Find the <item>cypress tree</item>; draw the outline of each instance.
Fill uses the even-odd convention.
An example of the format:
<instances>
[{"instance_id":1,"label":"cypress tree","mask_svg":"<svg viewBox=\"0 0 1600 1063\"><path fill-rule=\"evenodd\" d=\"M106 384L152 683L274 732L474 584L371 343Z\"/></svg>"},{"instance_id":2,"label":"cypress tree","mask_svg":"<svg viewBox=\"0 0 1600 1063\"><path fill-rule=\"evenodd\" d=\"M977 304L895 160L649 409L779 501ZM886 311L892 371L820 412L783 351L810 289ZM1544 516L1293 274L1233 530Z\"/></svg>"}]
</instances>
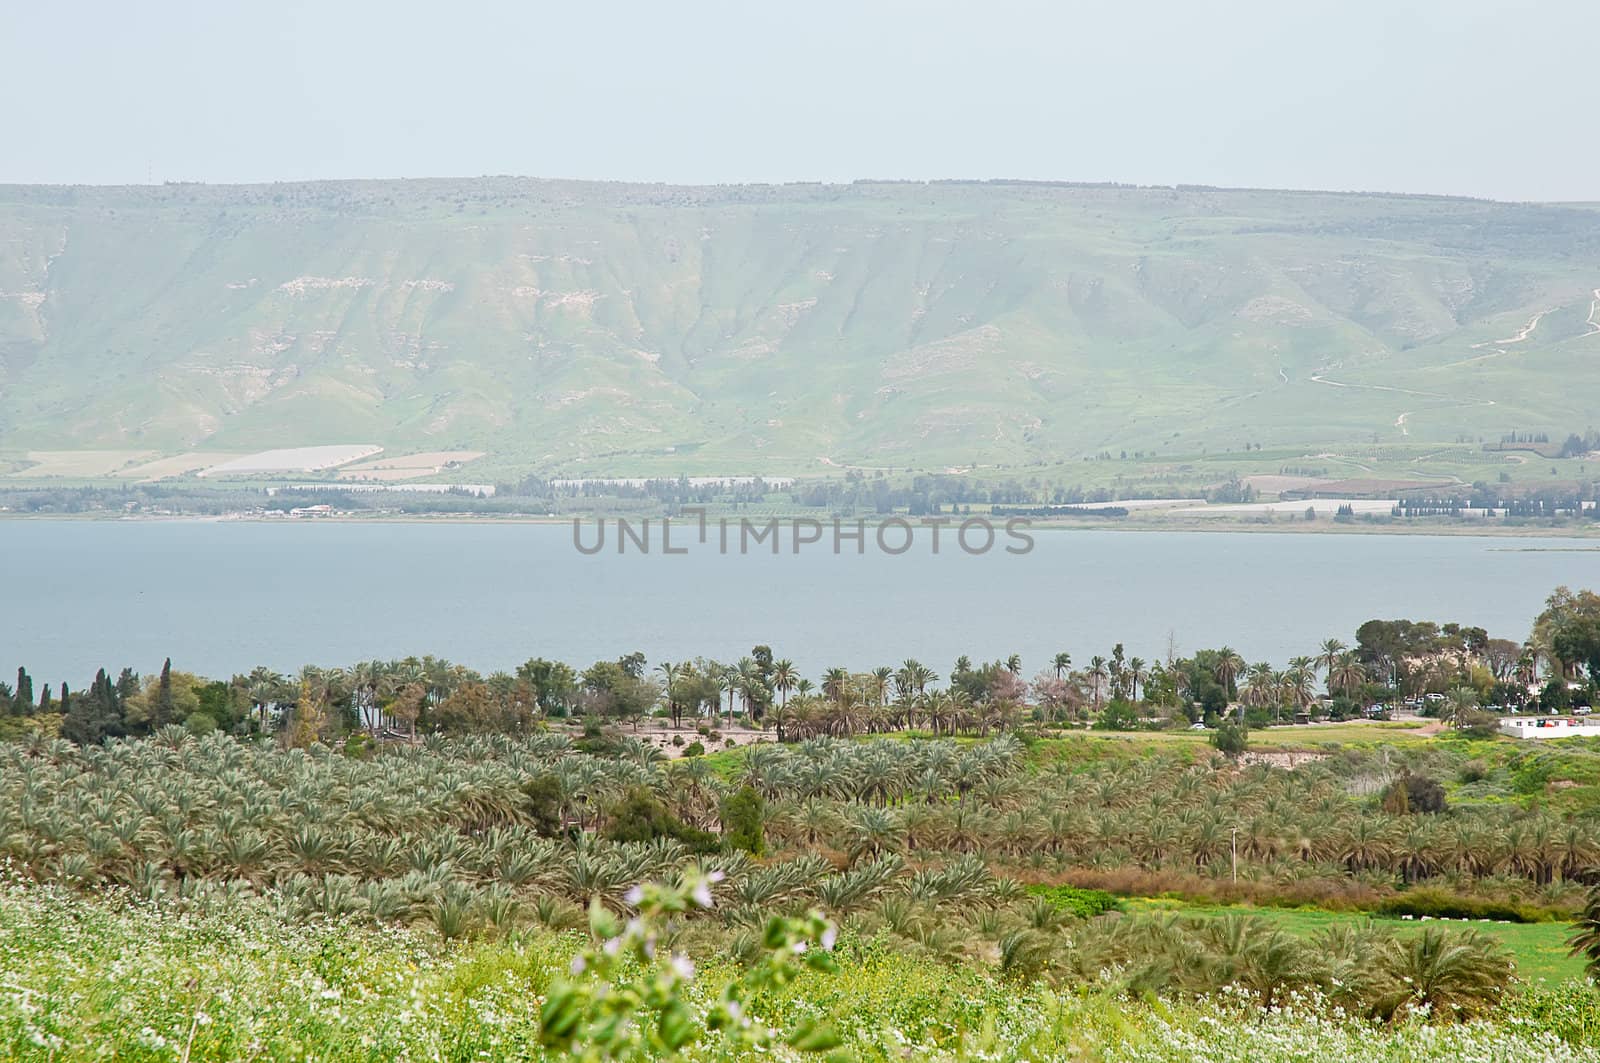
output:
<instances>
[{"instance_id":1,"label":"cypress tree","mask_svg":"<svg viewBox=\"0 0 1600 1063\"><path fill-rule=\"evenodd\" d=\"M32 679L23 667L18 667L17 682L14 693L14 710L16 715L30 715L33 710L33 696Z\"/></svg>"},{"instance_id":2,"label":"cypress tree","mask_svg":"<svg viewBox=\"0 0 1600 1063\"><path fill-rule=\"evenodd\" d=\"M126 706L127 699L139 691L139 676L126 666L121 672L116 683L116 692L119 706Z\"/></svg>"},{"instance_id":3,"label":"cypress tree","mask_svg":"<svg viewBox=\"0 0 1600 1063\"><path fill-rule=\"evenodd\" d=\"M51 687L48 683L43 686L40 697L38 711L40 715L48 714L54 711L52 703L51 691Z\"/></svg>"},{"instance_id":4,"label":"cypress tree","mask_svg":"<svg viewBox=\"0 0 1600 1063\"><path fill-rule=\"evenodd\" d=\"M172 721L174 711L171 678L171 662L169 657L165 661L160 674L154 709L151 722L152 729L162 726Z\"/></svg>"}]
</instances>

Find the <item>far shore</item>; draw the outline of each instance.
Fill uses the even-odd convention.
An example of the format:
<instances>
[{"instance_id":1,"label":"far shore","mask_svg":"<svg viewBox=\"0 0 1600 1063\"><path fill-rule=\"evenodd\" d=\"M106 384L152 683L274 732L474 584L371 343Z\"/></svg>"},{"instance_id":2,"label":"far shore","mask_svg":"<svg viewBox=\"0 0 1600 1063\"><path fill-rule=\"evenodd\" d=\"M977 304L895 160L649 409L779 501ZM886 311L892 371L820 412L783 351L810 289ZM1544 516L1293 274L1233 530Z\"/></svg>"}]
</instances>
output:
<instances>
[{"instance_id":1,"label":"far shore","mask_svg":"<svg viewBox=\"0 0 1600 1063\"><path fill-rule=\"evenodd\" d=\"M1536 525L1424 518L1382 523L1321 518L1312 521L1288 517L1267 520L1257 516L1193 516L1182 518L1131 515L1126 518L1031 518L1026 526L1029 533L1094 530L1136 532L1327 534L1496 537L1508 538L1559 538L1595 542L1594 550L1600 550L1600 523ZM643 521L660 522L662 513L541 515L345 513L313 517L269 517L258 514L224 515L194 514L57 513L31 514L0 511L0 525L8 521L45 522L172 523L240 523L302 526L326 523L570 525L574 521L627 520L638 527ZM746 518L762 524L771 519L783 526L802 519L831 524L832 516L762 514ZM916 524L923 518L894 513L881 518L875 514L840 519L847 522L896 518ZM708 520L725 519L736 522L740 514L708 514ZM687 518L673 518L677 522L689 523Z\"/></svg>"}]
</instances>

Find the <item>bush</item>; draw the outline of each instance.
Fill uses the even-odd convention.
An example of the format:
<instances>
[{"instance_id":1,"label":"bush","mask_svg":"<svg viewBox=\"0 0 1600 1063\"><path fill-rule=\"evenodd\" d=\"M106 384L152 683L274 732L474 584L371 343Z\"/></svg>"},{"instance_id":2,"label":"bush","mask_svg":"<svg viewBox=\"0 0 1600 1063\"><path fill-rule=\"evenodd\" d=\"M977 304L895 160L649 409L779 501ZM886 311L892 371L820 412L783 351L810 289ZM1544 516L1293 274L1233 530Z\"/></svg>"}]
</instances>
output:
<instances>
[{"instance_id":1,"label":"bush","mask_svg":"<svg viewBox=\"0 0 1600 1063\"><path fill-rule=\"evenodd\" d=\"M1459 919L1483 919L1519 923L1547 922L1552 916L1546 910L1502 900L1487 900L1457 895L1433 888L1420 888L1404 892L1386 900L1377 907L1376 912L1383 915Z\"/></svg>"},{"instance_id":2,"label":"bush","mask_svg":"<svg viewBox=\"0 0 1600 1063\"><path fill-rule=\"evenodd\" d=\"M1479 709L1470 709L1464 715L1461 733L1465 736L1475 738L1493 738L1499 731L1499 717L1494 713Z\"/></svg>"},{"instance_id":3,"label":"bush","mask_svg":"<svg viewBox=\"0 0 1600 1063\"><path fill-rule=\"evenodd\" d=\"M1489 770L1485 762L1479 759L1473 759L1465 762L1459 767L1457 774L1458 781L1464 784L1470 784L1482 781L1488 777Z\"/></svg>"},{"instance_id":4,"label":"bush","mask_svg":"<svg viewBox=\"0 0 1600 1063\"><path fill-rule=\"evenodd\" d=\"M663 803L644 787L633 787L610 811L611 819L602 833L609 840L619 842L646 842L665 837L681 842L697 853L718 852L722 845L715 835L684 823L671 813Z\"/></svg>"},{"instance_id":5,"label":"bush","mask_svg":"<svg viewBox=\"0 0 1600 1063\"><path fill-rule=\"evenodd\" d=\"M698 740L691 743L683 749L682 754L685 757L697 757L706 754L706 748L704 744Z\"/></svg>"},{"instance_id":6,"label":"bush","mask_svg":"<svg viewBox=\"0 0 1600 1063\"><path fill-rule=\"evenodd\" d=\"M1391 814L1400 815L1415 813L1437 814L1445 811L1447 803L1443 787L1436 781L1426 776L1407 774L1391 783L1385 792L1382 801L1382 808Z\"/></svg>"},{"instance_id":7,"label":"bush","mask_svg":"<svg viewBox=\"0 0 1600 1063\"><path fill-rule=\"evenodd\" d=\"M561 786L554 774L545 774L528 778L520 787L525 798L527 815L532 820L535 831L542 837L554 837L560 832L562 824L561 807Z\"/></svg>"},{"instance_id":8,"label":"bush","mask_svg":"<svg viewBox=\"0 0 1600 1063\"><path fill-rule=\"evenodd\" d=\"M740 850L760 856L764 850L764 835L765 801L759 793L750 786L744 786L722 800L720 811L724 846L730 850Z\"/></svg>"},{"instance_id":9,"label":"bush","mask_svg":"<svg viewBox=\"0 0 1600 1063\"><path fill-rule=\"evenodd\" d=\"M1135 708L1126 701L1116 700L1110 702L1105 706L1095 724L1097 728L1107 730L1127 731L1136 729L1138 725L1138 717Z\"/></svg>"},{"instance_id":10,"label":"bush","mask_svg":"<svg viewBox=\"0 0 1600 1063\"><path fill-rule=\"evenodd\" d=\"M669 741L672 746L681 748L685 744L683 736L674 734Z\"/></svg>"},{"instance_id":11,"label":"bush","mask_svg":"<svg viewBox=\"0 0 1600 1063\"><path fill-rule=\"evenodd\" d=\"M1548 785L1551 775L1551 767L1538 757L1527 757L1514 767L1512 774L1512 787L1515 792L1522 795L1531 795L1543 792Z\"/></svg>"},{"instance_id":12,"label":"bush","mask_svg":"<svg viewBox=\"0 0 1600 1063\"><path fill-rule=\"evenodd\" d=\"M1219 751L1230 756L1236 756L1245 752L1248 747L1248 728L1232 719L1221 723L1210 738L1211 744Z\"/></svg>"},{"instance_id":13,"label":"bush","mask_svg":"<svg viewBox=\"0 0 1600 1063\"><path fill-rule=\"evenodd\" d=\"M1124 904L1112 894L1104 890L1080 888L1068 885L1031 885L1026 888L1026 892L1034 896L1042 897L1057 909L1077 917L1087 919L1112 911L1124 910Z\"/></svg>"}]
</instances>

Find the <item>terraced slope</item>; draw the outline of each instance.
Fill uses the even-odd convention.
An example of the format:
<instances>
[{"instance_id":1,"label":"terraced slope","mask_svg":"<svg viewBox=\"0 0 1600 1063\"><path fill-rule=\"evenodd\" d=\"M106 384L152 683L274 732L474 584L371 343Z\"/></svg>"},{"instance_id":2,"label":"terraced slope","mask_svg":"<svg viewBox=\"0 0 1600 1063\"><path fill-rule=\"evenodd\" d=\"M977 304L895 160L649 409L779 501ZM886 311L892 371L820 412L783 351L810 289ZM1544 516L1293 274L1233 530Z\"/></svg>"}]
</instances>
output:
<instances>
[{"instance_id":1,"label":"terraced slope","mask_svg":"<svg viewBox=\"0 0 1600 1063\"><path fill-rule=\"evenodd\" d=\"M1600 423L1600 212L1587 206L1511 205L1469 200L1221 190L966 183L684 188L490 178L226 187L0 188L0 449L223 452L368 441L396 451L484 450L481 470L796 472L843 464L922 467L1073 458L1098 452L1193 453L1202 448L1436 441Z\"/></svg>"}]
</instances>

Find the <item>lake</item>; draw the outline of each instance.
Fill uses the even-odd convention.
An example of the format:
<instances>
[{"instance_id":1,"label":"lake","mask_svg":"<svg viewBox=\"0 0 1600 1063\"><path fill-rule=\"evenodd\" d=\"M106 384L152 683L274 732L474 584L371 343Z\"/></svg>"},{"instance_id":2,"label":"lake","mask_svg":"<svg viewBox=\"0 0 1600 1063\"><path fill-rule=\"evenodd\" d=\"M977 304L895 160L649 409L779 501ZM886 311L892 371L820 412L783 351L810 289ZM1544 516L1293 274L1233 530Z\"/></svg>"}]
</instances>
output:
<instances>
[{"instance_id":1,"label":"lake","mask_svg":"<svg viewBox=\"0 0 1600 1063\"><path fill-rule=\"evenodd\" d=\"M1493 635L1520 640L1557 584L1600 588L1600 553L1591 540L1540 538L1242 532L1156 532L1036 529L1030 554L934 552L925 538L902 555L813 552L725 554L702 548L677 556L578 552L570 525L466 523L250 522L99 522L0 520L0 668L26 665L38 683L66 680L80 690L99 666L152 672L170 655L175 667L221 678L263 664L277 670L433 653L491 672L539 655L580 665L641 649L653 663L702 655L730 661L765 642L814 678L831 665L867 668L914 656L944 675L960 653L981 661L1020 652L1030 677L1062 649L1080 663L1122 641L1130 654L1152 659L1222 644L1278 666L1335 635L1350 643L1356 626L1371 617L1451 620L1483 626Z\"/></svg>"}]
</instances>

